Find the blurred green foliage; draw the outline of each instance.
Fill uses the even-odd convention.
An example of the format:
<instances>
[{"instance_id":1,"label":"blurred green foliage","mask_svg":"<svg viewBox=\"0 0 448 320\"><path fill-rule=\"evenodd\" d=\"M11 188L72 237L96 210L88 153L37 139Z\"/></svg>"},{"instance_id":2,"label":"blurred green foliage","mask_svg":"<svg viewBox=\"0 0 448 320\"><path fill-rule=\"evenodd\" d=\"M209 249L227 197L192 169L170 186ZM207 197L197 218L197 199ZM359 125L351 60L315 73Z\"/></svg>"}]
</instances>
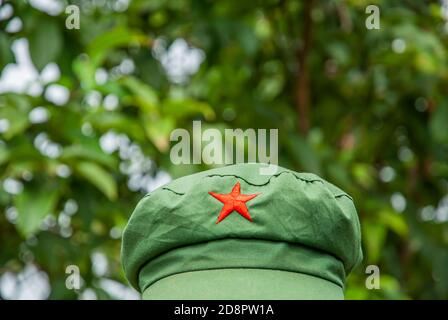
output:
<instances>
[{"instance_id":1,"label":"blurred green foliage","mask_svg":"<svg viewBox=\"0 0 448 320\"><path fill-rule=\"evenodd\" d=\"M51 286L50 299L75 298L86 288L92 288L100 299L112 297L99 284L103 277L126 284L119 261L120 235L135 205L146 191L139 184L143 179L148 186L163 178L164 171L174 178L208 168L204 165L175 166L169 160L170 132L176 128L191 128L192 120L204 120L203 126L222 128L279 128L279 164L292 169L317 173L353 196L361 219L365 260L348 279L347 299L448 299L448 67L447 63L448 19L439 1L357 0L316 1L308 7L304 1L208 1L204 0L60 1L63 5L76 4L81 8L80 30L69 30L64 26L68 15L63 11L56 15L41 12L23 0L7 1L15 10L11 17L0 21L0 70L15 62L11 44L18 39L28 38L31 60L40 73L52 61L58 65L61 77L43 85L42 94L3 92L0 96L0 117L4 128L0 134L0 257L0 274L20 272L27 264L33 264L47 273ZM203 60L198 71L181 80L171 77L157 51L166 50L178 39L184 39L191 48L200 48ZM67 290L65 268L69 265L79 265L84 286L78 292ZM367 30L365 8L370 4L377 4L381 11L381 30ZM373 263L381 269L381 290L367 290L365 268ZM69 89L68 101L59 106L50 101L48 89L57 84ZM107 258L107 271L99 272L92 268L92 254L100 252ZM31 111L43 106L48 114L47 121L32 121ZM17 32L6 32L6 26L15 16L20 18L23 27ZM106 137L118 139L122 146L113 148L113 140Z\"/></svg>"}]
</instances>

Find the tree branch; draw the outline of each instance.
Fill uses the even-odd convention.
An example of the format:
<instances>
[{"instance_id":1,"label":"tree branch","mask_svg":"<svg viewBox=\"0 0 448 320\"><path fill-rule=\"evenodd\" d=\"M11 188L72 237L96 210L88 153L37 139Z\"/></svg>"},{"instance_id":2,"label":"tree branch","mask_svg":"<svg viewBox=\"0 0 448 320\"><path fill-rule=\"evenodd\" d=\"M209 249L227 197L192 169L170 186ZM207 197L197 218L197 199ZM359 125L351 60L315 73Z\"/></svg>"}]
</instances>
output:
<instances>
[{"instance_id":1,"label":"tree branch","mask_svg":"<svg viewBox=\"0 0 448 320\"><path fill-rule=\"evenodd\" d=\"M310 95L309 72L307 63L311 46L312 34L312 19L311 14L314 3L314 0L308 0L304 2L303 35L303 45L299 50L298 54L299 70L297 77L296 92L296 107L298 115L298 130L303 135L307 135L310 125L309 115L310 103Z\"/></svg>"}]
</instances>

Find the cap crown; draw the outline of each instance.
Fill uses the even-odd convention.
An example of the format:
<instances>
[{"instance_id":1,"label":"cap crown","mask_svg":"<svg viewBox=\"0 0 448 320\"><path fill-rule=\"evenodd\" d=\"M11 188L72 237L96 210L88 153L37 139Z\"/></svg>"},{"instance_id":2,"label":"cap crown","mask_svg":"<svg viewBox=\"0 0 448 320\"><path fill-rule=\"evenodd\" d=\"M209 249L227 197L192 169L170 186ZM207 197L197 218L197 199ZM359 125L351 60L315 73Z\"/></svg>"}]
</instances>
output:
<instances>
[{"instance_id":1,"label":"cap crown","mask_svg":"<svg viewBox=\"0 0 448 320\"><path fill-rule=\"evenodd\" d=\"M299 173L279 167L276 173L270 176L258 174L260 167L266 165L253 163L235 165L206 171L180 178L148 194L140 201L130 219L123 236L122 257L125 273L132 285L140 289L146 284L139 283L139 273L144 266L175 249L228 239L268 241L263 246L269 250L269 243L285 243L295 246L300 246L319 254L331 257L341 265L341 271L335 272L342 285L345 277L362 258L360 226L356 210L351 197L340 189L315 175L307 173ZM218 224L215 224L223 204L208 193L228 194L239 181L242 194L260 194L246 203L252 222L234 211ZM223 260L226 267L230 267L226 257L226 249L220 246L221 253L218 258ZM190 266L194 258L194 250L190 250ZM290 260L289 264L299 264L307 262ZM317 275L325 277L326 272L316 271ZM181 267L180 271L170 266L173 272L187 271ZM207 257L197 257L205 261ZM204 251L196 250L203 255ZM296 269L295 265L288 269Z\"/></svg>"}]
</instances>

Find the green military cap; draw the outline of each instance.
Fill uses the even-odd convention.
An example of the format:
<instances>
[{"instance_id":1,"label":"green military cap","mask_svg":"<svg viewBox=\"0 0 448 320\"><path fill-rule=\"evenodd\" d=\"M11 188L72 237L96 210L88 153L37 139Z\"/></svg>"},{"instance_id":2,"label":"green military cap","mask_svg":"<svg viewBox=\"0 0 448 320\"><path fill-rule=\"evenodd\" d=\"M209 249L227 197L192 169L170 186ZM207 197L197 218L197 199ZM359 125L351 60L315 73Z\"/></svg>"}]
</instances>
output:
<instances>
[{"instance_id":1,"label":"green military cap","mask_svg":"<svg viewBox=\"0 0 448 320\"><path fill-rule=\"evenodd\" d=\"M143 299L343 299L345 278L362 259L360 225L352 198L340 189L314 174L296 172L279 167L273 175L260 175L260 170L266 164L246 163L209 170L180 178L146 195L137 205L124 231L122 247L122 261L126 277L133 286L142 293Z\"/></svg>"}]
</instances>

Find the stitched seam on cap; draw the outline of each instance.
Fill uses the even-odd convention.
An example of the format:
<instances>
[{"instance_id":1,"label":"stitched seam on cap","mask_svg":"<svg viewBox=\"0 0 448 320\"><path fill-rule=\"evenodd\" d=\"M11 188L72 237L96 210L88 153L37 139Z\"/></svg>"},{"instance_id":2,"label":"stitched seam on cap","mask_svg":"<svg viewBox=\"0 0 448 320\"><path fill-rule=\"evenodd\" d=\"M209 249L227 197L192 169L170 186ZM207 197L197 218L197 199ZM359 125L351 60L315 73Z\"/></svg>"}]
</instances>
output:
<instances>
[{"instance_id":1,"label":"stitched seam on cap","mask_svg":"<svg viewBox=\"0 0 448 320\"><path fill-rule=\"evenodd\" d=\"M285 173L293 175L296 179L301 181L308 182L319 182L324 183L324 181L320 178L309 179L305 179L296 175L295 173L287 171L284 171L277 174L271 176L265 183L259 184L258 184L251 182L244 178L240 176L232 174L213 174L204 176L203 178L216 177L234 177L242 180L248 184L248 185L255 186L259 186L259 187L268 185L271 181L272 178L277 177ZM178 195L182 196L186 194L184 191L184 193L176 191L167 186L160 189L165 190L166 190ZM330 192L335 199L345 196L352 201L353 201L352 197L345 193L338 194L334 194ZM327 190L329 189L324 186Z\"/></svg>"},{"instance_id":2,"label":"stitched seam on cap","mask_svg":"<svg viewBox=\"0 0 448 320\"><path fill-rule=\"evenodd\" d=\"M177 195L178 195L182 196L186 194L184 193L178 192L171 189L167 187L163 187L160 189L169 191Z\"/></svg>"},{"instance_id":3,"label":"stitched seam on cap","mask_svg":"<svg viewBox=\"0 0 448 320\"><path fill-rule=\"evenodd\" d=\"M244 181L248 184L254 186L264 186L270 183L270 182L273 177L277 177L285 173L290 173L286 171L284 171L277 174L270 176L270 177L265 183L259 184L258 184L251 182L244 178L240 176L232 174L212 174L204 176L204 178L213 177L217 176L220 177L234 177L240 179Z\"/></svg>"}]
</instances>

